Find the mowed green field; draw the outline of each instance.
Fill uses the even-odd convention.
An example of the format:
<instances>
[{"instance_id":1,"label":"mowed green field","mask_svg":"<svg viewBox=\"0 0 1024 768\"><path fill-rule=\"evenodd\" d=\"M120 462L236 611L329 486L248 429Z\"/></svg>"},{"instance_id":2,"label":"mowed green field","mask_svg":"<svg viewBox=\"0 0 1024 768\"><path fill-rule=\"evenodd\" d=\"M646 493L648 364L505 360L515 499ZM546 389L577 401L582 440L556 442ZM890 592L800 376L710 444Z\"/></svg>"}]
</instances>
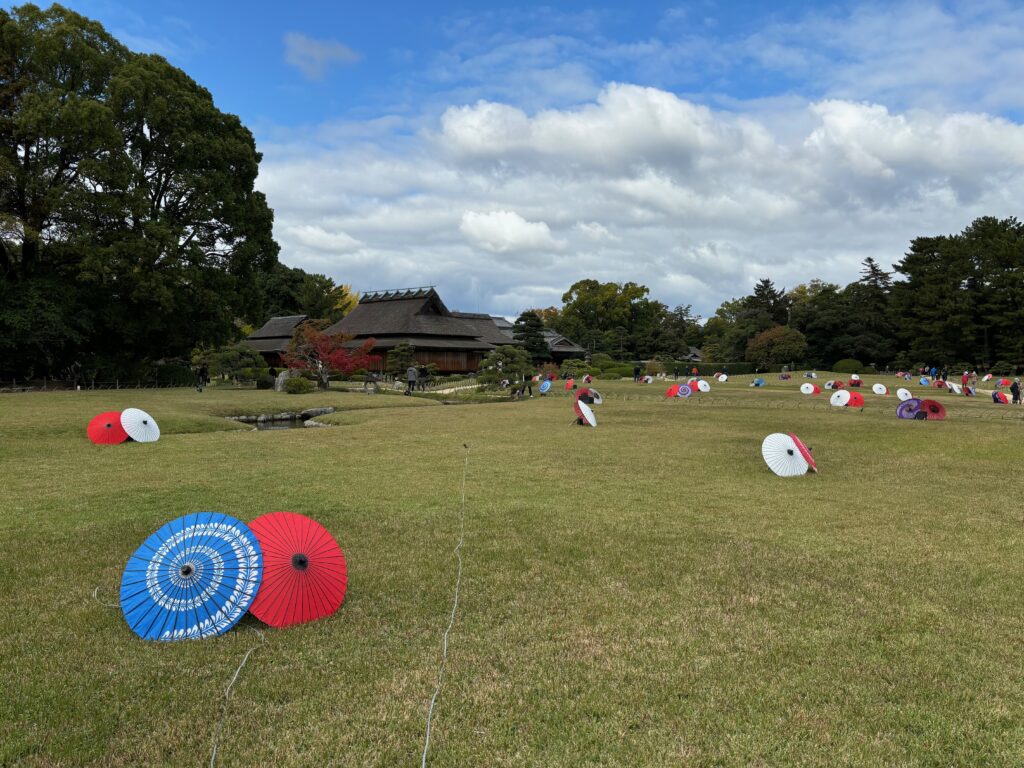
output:
<instances>
[{"instance_id":1,"label":"mowed green field","mask_svg":"<svg viewBox=\"0 0 1024 768\"><path fill-rule=\"evenodd\" d=\"M466 468L464 574L444 687L437 705L428 764L436 766L1011 766L1024 764L1024 423L1012 407L940 394L952 414L946 422L898 421L895 397L867 396L864 411L835 410L796 391L802 379L750 390L748 375L719 386L701 400L663 400L664 384L602 383L597 429L577 427L565 392L515 403L445 406L425 399L338 393L299 396L214 389L0 395L0 765L207 765L219 726L218 766L418 766L453 593L462 478ZM217 510L245 520L282 508L312 516L332 531L348 558L349 590L341 611L329 619L283 630L270 630L249 616L221 638L165 644L140 641L114 604L123 566L140 543L164 522L195 510ZM84 431L91 415L132 405L149 410L164 430L159 443L93 446ZM813 448L821 473L789 480L771 475L760 457L761 439L774 431L794 431ZM334 404L333 428L256 432L219 417ZM256 647L225 704L224 691L247 649Z\"/></svg>"}]
</instances>

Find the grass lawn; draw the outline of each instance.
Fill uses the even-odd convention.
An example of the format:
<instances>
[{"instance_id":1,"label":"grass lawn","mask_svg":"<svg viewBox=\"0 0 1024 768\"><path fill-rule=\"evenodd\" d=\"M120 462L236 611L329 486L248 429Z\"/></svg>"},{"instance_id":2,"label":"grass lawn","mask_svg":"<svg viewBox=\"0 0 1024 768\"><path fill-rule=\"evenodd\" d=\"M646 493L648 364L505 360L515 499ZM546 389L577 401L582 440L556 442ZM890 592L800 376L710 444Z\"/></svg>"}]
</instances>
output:
<instances>
[{"instance_id":1,"label":"grass lawn","mask_svg":"<svg viewBox=\"0 0 1024 768\"><path fill-rule=\"evenodd\" d=\"M423 398L336 393L297 396L229 389L18 394L0 396L0 765L205 765L223 713L217 765L283 765L418 766L452 595L462 476L469 444L463 584L444 687L436 709L429 763L434 766L1011 766L1024 764L1024 524L1020 474L1024 458L1024 410L943 394L952 416L945 422L898 421L895 397L874 397L867 378L864 411L834 410L773 375L764 389L747 388L752 377L735 377L700 399L664 401L665 384L602 383L597 429L576 427L564 392L515 403L446 405ZM193 510L217 510L247 521L264 512L284 509L309 514L333 532L349 561L349 593L339 614L308 625L272 631L250 617L219 638L167 644L140 641L108 603L115 602L122 569L131 553L162 523ZM84 431L91 415L132 405L149 410L164 431L159 443L93 446ZM821 473L785 480L770 474L759 455L764 435L792 430L813 448ZM255 432L222 416L290 410L333 404L332 428ZM225 706L224 690L244 653L258 644Z\"/></svg>"}]
</instances>

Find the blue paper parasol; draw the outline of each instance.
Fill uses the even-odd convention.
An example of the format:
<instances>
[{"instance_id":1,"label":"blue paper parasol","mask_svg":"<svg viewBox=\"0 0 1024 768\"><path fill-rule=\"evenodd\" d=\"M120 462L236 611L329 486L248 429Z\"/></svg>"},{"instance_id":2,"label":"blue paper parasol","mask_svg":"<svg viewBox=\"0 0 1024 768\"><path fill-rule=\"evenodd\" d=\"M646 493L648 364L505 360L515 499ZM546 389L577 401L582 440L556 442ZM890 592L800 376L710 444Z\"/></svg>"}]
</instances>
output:
<instances>
[{"instance_id":1,"label":"blue paper parasol","mask_svg":"<svg viewBox=\"0 0 1024 768\"><path fill-rule=\"evenodd\" d=\"M232 517L217 512L196 512L179 518L165 525L149 537L130 558L123 575L120 593L120 604L127 623L135 633L144 639L164 641L208 637L226 632L244 615L257 592L262 577L262 555L257 539L247 526Z\"/></svg>"},{"instance_id":2,"label":"blue paper parasol","mask_svg":"<svg viewBox=\"0 0 1024 768\"><path fill-rule=\"evenodd\" d=\"M546 380L540 384L539 390L541 394L546 394L550 390L551 386L551 380Z\"/></svg>"}]
</instances>

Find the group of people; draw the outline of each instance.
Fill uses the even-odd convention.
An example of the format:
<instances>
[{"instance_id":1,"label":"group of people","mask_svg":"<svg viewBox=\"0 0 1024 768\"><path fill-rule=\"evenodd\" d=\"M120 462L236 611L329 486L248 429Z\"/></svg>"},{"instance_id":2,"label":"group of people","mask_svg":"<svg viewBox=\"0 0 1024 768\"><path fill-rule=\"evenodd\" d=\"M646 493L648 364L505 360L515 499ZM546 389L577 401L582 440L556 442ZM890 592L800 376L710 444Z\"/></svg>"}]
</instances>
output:
<instances>
[{"instance_id":1,"label":"group of people","mask_svg":"<svg viewBox=\"0 0 1024 768\"><path fill-rule=\"evenodd\" d=\"M411 395L413 391L425 391L429 382L430 376L428 368L424 365L418 366L410 365L406 372L407 387L404 394Z\"/></svg>"}]
</instances>

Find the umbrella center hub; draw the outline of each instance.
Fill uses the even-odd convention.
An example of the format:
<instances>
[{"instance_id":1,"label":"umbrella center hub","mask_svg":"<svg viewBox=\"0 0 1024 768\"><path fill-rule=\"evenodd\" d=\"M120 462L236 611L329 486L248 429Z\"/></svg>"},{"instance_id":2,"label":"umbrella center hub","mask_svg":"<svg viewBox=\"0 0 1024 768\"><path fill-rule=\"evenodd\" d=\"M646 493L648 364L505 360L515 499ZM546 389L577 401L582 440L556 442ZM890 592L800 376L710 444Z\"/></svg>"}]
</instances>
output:
<instances>
[{"instance_id":1,"label":"umbrella center hub","mask_svg":"<svg viewBox=\"0 0 1024 768\"><path fill-rule=\"evenodd\" d=\"M186 563L180 567L179 573L181 577L186 579L192 576L195 572L194 566L190 563Z\"/></svg>"},{"instance_id":2,"label":"umbrella center hub","mask_svg":"<svg viewBox=\"0 0 1024 768\"><path fill-rule=\"evenodd\" d=\"M309 559L307 555L303 554L294 554L291 561L293 566L296 570L303 571L307 569L309 565Z\"/></svg>"}]
</instances>

